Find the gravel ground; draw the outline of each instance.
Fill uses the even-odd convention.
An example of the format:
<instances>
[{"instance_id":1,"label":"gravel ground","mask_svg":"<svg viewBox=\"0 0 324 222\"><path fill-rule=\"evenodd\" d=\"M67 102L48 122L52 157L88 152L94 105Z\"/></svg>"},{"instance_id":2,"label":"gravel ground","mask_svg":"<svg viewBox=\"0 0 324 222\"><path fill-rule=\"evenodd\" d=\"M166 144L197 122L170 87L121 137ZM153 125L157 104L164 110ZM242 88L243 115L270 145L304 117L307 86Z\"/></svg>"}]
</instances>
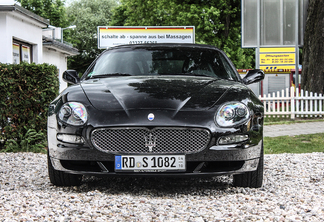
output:
<instances>
[{"instance_id":1,"label":"gravel ground","mask_svg":"<svg viewBox=\"0 0 324 222\"><path fill-rule=\"evenodd\" d=\"M86 177L81 187L56 187L50 184L47 173L46 155L29 153L0 153L0 221L324 221L324 153L265 155L265 173L264 186L259 189L240 188L232 187L232 177L219 177L207 179L124 178L100 178Z\"/></svg>"}]
</instances>

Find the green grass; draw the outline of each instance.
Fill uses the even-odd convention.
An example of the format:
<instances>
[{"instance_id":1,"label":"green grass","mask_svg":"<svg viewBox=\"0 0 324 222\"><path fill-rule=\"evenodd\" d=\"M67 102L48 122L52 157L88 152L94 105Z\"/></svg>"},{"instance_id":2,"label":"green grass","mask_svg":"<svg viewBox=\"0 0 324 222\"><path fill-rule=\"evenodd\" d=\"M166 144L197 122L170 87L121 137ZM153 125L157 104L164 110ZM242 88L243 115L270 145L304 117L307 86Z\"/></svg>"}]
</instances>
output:
<instances>
[{"instance_id":1,"label":"green grass","mask_svg":"<svg viewBox=\"0 0 324 222\"><path fill-rule=\"evenodd\" d=\"M295 120L289 119L291 118L277 117L265 117L264 120L264 125L271 125L288 124L300 123L309 122L320 122L324 121L324 118L296 118Z\"/></svg>"},{"instance_id":2,"label":"green grass","mask_svg":"<svg viewBox=\"0 0 324 222\"><path fill-rule=\"evenodd\" d=\"M264 137L264 149L266 154L270 154L291 153L303 153L320 152L324 152L324 133L320 133L318 134L313 134L293 136L268 137Z\"/></svg>"},{"instance_id":3,"label":"green grass","mask_svg":"<svg viewBox=\"0 0 324 222\"><path fill-rule=\"evenodd\" d=\"M292 153L303 153L320 152L324 152L324 133L320 133L318 134L313 134L293 136L268 137L264 137L264 145L265 153L268 154ZM296 118L294 121L288 118L280 117L266 117L263 125L270 125L289 124L309 122L317 122L324 121L324 118Z\"/></svg>"}]
</instances>

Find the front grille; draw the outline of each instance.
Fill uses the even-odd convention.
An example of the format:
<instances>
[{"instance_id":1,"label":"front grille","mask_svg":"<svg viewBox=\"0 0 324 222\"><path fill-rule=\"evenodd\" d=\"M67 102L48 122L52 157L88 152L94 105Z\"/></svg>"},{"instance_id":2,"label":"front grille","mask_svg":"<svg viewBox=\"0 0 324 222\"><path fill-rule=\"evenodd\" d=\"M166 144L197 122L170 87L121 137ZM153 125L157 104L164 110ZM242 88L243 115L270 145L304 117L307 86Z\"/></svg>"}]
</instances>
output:
<instances>
[{"instance_id":1,"label":"front grille","mask_svg":"<svg viewBox=\"0 0 324 222\"><path fill-rule=\"evenodd\" d=\"M151 130L147 128L101 128L94 130L91 134L91 140L94 147L101 151L109 153L114 153L137 154L146 153L169 154L179 153L186 154L199 152L207 147L211 137L209 131L205 129L191 128L155 128Z\"/></svg>"}]
</instances>

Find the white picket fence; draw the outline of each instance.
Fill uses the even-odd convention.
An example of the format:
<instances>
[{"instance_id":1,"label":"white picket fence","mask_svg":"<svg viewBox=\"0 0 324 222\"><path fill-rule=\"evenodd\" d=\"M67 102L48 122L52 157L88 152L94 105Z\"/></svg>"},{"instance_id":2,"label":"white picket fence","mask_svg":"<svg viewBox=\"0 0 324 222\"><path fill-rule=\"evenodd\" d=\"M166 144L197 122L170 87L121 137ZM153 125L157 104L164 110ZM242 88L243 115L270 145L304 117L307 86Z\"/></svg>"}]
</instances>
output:
<instances>
[{"instance_id":1,"label":"white picket fence","mask_svg":"<svg viewBox=\"0 0 324 222\"><path fill-rule=\"evenodd\" d=\"M289 115L291 119L295 119L297 117L320 117L324 114L323 105L324 100L324 96L321 94L314 93L302 90L300 90L300 93L295 93L299 90L297 87L296 92L294 87L291 87L289 91L289 87L285 90L279 91L276 93L269 94L268 95L259 96L259 99L263 102L265 110L265 116L289 117Z\"/></svg>"}]
</instances>

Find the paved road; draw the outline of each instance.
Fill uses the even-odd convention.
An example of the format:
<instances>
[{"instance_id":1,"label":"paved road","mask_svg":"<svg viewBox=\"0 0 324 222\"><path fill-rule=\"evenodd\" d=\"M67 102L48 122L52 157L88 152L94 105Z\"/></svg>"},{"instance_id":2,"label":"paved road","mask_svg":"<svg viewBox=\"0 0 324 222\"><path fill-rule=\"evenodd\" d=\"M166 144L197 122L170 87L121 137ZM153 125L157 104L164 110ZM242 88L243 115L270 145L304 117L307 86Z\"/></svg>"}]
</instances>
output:
<instances>
[{"instance_id":1,"label":"paved road","mask_svg":"<svg viewBox=\"0 0 324 222\"><path fill-rule=\"evenodd\" d=\"M283 125L270 125L264 126L264 135L265 137L269 137L286 136L286 135L291 136L305 134L307 134L324 133L324 122L309 122L307 123L299 123Z\"/></svg>"}]
</instances>

